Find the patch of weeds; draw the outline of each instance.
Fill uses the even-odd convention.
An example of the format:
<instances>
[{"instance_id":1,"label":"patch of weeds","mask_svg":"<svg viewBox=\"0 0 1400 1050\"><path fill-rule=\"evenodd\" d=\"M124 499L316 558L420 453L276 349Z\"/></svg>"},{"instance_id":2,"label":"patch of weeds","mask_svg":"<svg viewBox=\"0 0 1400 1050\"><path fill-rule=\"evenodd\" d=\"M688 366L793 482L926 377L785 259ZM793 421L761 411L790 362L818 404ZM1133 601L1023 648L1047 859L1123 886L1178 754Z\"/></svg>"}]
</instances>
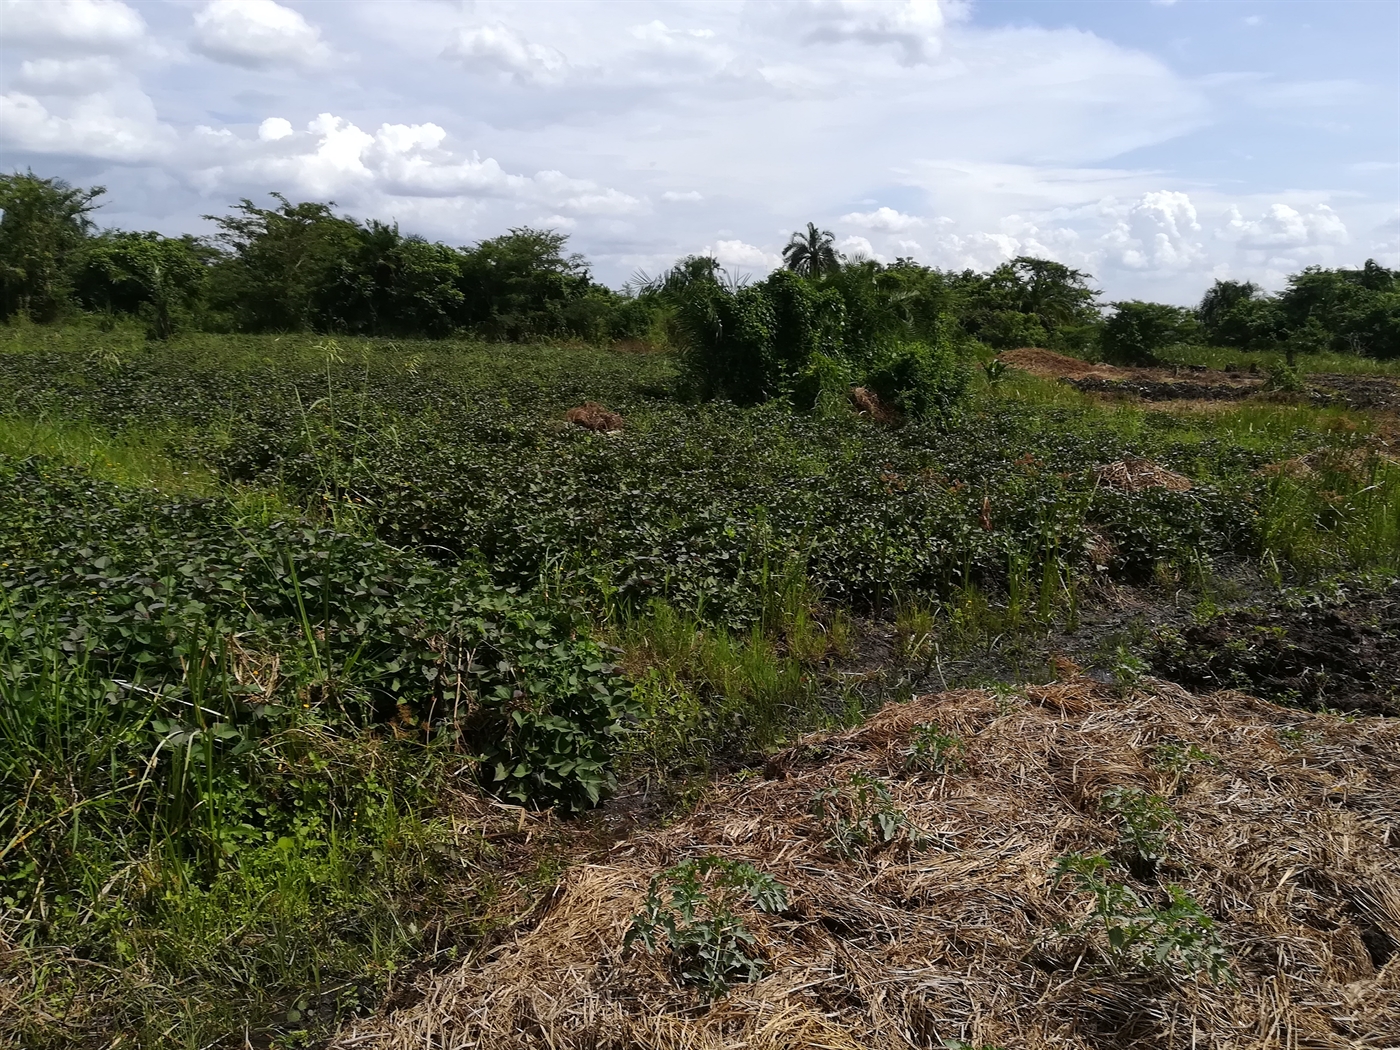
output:
<instances>
[{"instance_id":1,"label":"patch of weeds","mask_svg":"<svg viewBox=\"0 0 1400 1050\"><path fill-rule=\"evenodd\" d=\"M910 745L904 755L904 766L907 771L915 772L946 773L959 771L964 765L965 744L957 735L946 732L936 723L924 723L914 727L911 733Z\"/></svg>"},{"instance_id":2,"label":"patch of weeds","mask_svg":"<svg viewBox=\"0 0 1400 1050\"><path fill-rule=\"evenodd\" d=\"M670 950L674 975L680 984L699 988L711 998L723 995L734 981L753 982L762 976L766 963L754 949L755 940L734 909L745 899L762 912L777 913L787 908L786 889L772 877L749 864L708 855L673 866L652 877L642 911L635 915L624 941L624 950L638 943L650 954L664 946Z\"/></svg>"},{"instance_id":3,"label":"patch of weeds","mask_svg":"<svg viewBox=\"0 0 1400 1050\"><path fill-rule=\"evenodd\" d=\"M1306 731L1296 726L1283 728L1276 731L1276 735L1280 744L1291 749L1314 746L1322 742L1322 735L1315 731Z\"/></svg>"},{"instance_id":4,"label":"patch of weeds","mask_svg":"<svg viewBox=\"0 0 1400 1050\"><path fill-rule=\"evenodd\" d=\"M884 782L861 771L855 771L842 783L834 782L815 793L812 799L812 812L820 821L828 836L824 846L840 856L850 858L903 839L912 849L921 850L928 845L928 835L910 820L906 813L895 804L888 787Z\"/></svg>"},{"instance_id":5,"label":"patch of weeds","mask_svg":"<svg viewBox=\"0 0 1400 1050\"><path fill-rule=\"evenodd\" d=\"M1157 770L1179 776L1189 773L1197 764L1216 765L1220 762L1219 758L1201 749L1193 744L1185 744L1174 742L1164 742L1153 748L1150 760L1152 766Z\"/></svg>"},{"instance_id":6,"label":"patch of weeds","mask_svg":"<svg viewBox=\"0 0 1400 1050\"><path fill-rule=\"evenodd\" d=\"M1149 664L1124 645L1119 645L1115 650L1109 669L1120 692L1125 696L1134 688L1149 668Z\"/></svg>"},{"instance_id":7,"label":"patch of weeds","mask_svg":"<svg viewBox=\"0 0 1400 1050\"><path fill-rule=\"evenodd\" d=\"M1149 972L1184 971L1191 974L1204 974L1214 983L1234 983L1226 951L1221 944L1212 919L1186 891L1175 884L1167 888L1170 903L1163 909L1144 902L1126 885L1108 881L1105 875L1111 865L1104 856L1072 853L1058 859L1052 871L1057 887L1067 878L1073 881L1077 890L1093 895L1093 914L1077 927L1066 932L1081 936L1096 928L1102 929L1107 943L1107 959L1114 972L1136 969Z\"/></svg>"},{"instance_id":8,"label":"patch of weeds","mask_svg":"<svg viewBox=\"0 0 1400 1050\"><path fill-rule=\"evenodd\" d=\"M1105 791L1099 802L1100 809L1118 818L1120 825L1120 844L1132 852L1131 859L1153 868L1167 855L1169 830L1179 825L1179 821L1166 799L1138 788L1115 786Z\"/></svg>"}]
</instances>

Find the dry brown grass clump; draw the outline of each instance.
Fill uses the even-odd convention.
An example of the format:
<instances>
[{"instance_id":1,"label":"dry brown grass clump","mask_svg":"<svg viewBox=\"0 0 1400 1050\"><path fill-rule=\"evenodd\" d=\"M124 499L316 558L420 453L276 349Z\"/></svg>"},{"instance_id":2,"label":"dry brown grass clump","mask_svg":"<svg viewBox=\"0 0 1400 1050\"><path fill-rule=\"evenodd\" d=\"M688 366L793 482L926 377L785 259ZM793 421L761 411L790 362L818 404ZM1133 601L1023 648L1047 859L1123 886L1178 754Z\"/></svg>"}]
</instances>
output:
<instances>
[{"instance_id":1,"label":"dry brown grass clump","mask_svg":"<svg viewBox=\"0 0 1400 1050\"><path fill-rule=\"evenodd\" d=\"M594 402L588 402L583 405L569 409L565 415L566 421L596 432L617 432L623 429L624 421L622 416Z\"/></svg>"},{"instance_id":2,"label":"dry brown grass clump","mask_svg":"<svg viewBox=\"0 0 1400 1050\"><path fill-rule=\"evenodd\" d=\"M884 404L875 392L864 386L857 386L850 389L850 396L852 404L859 414L865 415L878 422L885 423L897 422L899 416L896 410Z\"/></svg>"},{"instance_id":3,"label":"dry brown grass clump","mask_svg":"<svg viewBox=\"0 0 1400 1050\"><path fill-rule=\"evenodd\" d=\"M1400 1035L1400 723L1304 713L1228 692L1202 697L1148 678L1126 693L1079 678L1013 695L968 689L889 706L859 730L808 738L769 764L769 776L720 782L693 816L661 831L636 835L569 871L542 911L450 972L422 981L414 1004L345 1030L337 1046L390 1048L491 1048L748 1050L934 1048L956 1039L975 1047L1222 1050L1395 1047ZM744 913L767 965L766 975L713 1001L675 982L664 955L623 950L624 936L654 873L703 854L751 862L788 887L789 908L780 914ZM1234 979L1216 984L1179 966L1112 966L1102 931L1079 930L1091 898L1050 875L1057 858L1071 852L1114 856L1110 880L1130 883L1144 901L1166 902L1168 884L1180 885L1215 919ZM811 807L814 794L855 774L883 780L893 804L928 837L924 849L908 841L843 856ZM1122 863L1123 823L1103 801L1110 788L1127 786L1162 795L1177 817L1155 875ZM920 726L931 722L963 741L959 762L949 771L908 771L907 756Z\"/></svg>"},{"instance_id":4,"label":"dry brown grass clump","mask_svg":"<svg viewBox=\"0 0 1400 1050\"><path fill-rule=\"evenodd\" d=\"M1143 458L1129 457L1098 467L1095 472L1101 482L1129 492L1135 492L1151 488L1162 488L1174 491L1186 491L1193 487L1191 479Z\"/></svg>"},{"instance_id":5,"label":"dry brown grass clump","mask_svg":"<svg viewBox=\"0 0 1400 1050\"><path fill-rule=\"evenodd\" d=\"M1115 379L1130 375L1131 371L1104 364L1095 364L1040 348L1022 348L1004 352L998 355L1000 360L1008 365L1044 378L1068 378L1072 379L1093 378Z\"/></svg>"}]
</instances>

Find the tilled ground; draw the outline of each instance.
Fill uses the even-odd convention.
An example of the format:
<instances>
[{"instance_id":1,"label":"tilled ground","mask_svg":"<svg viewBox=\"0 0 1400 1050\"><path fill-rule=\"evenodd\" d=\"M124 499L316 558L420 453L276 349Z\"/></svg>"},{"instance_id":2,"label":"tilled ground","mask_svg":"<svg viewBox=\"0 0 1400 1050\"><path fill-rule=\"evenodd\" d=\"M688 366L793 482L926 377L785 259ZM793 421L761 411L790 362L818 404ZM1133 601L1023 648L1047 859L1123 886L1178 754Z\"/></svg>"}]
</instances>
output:
<instances>
[{"instance_id":1,"label":"tilled ground","mask_svg":"<svg viewBox=\"0 0 1400 1050\"><path fill-rule=\"evenodd\" d=\"M1399 583L1388 590L1329 599L1319 595L1309 601L1226 612L1203 623L1159 634L1153 656L1155 672L1192 689L1238 688L1278 702L1378 715L1400 715L1400 587Z\"/></svg>"}]
</instances>

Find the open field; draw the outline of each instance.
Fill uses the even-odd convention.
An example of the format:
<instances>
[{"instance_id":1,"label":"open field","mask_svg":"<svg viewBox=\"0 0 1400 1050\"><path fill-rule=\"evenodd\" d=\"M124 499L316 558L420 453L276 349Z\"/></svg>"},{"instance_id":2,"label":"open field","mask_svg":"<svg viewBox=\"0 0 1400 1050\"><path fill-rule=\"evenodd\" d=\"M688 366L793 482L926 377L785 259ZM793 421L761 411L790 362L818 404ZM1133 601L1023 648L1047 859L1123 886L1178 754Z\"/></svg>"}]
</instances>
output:
<instances>
[{"instance_id":1,"label":"open field","mask_svg":"<svg viewBox=\"0 0 1400 1050\"><path fill-rule=\"evenodd\" d=\"M137 329L19 325L0 329L0 1036L22 1046L724 1046L1217 1047L1396 1046L1400 931L1395 716L1400 713L1400 469L1393 371L1303 366L1304 390L1266 390L1265 373L1065 366L971 372L971 393L950 415L885 424L846 405L740 407L681 395L673 355L571 345L193 334L149 343ZM1184 381L1232 394L1207 413L1151 393ZM591 402L621 416L592 430L565 417Z\"/></svg>"}]
</instances>

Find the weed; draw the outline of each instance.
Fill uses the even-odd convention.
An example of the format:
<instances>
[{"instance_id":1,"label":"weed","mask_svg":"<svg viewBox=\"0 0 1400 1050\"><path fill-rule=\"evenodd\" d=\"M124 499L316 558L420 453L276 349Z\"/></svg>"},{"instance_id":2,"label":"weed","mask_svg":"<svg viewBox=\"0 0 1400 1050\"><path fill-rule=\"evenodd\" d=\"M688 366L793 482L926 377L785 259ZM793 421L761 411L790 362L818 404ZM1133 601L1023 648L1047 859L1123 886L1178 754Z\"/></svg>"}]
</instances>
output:
<instances>
[{"instance_id":1,"label":"weed","mask_svg":"<svg viewBox=\"0 0 1400 1050\"><path fill-rule=\"evenodd\" d=\"M937 723L923 723L912 728L909 748L905 752L904 769L915 772L947 773L961 770L964 761L965 745L959 736L945 732Z\"/></svg>"},{"instance_id":2,"label":"weed","mask_svg":"<svg viewBox=\"0 0 1400 1050\"><path fill-rule=\"evenodd\" d=\"M1215 931L1213 921L1185 891L1176 885L1167 888L1169 903L1164 909L1145 904L1128 886L1106 879L1109 862L1104 856L1074 853L1059 858L1051 871L1056 885L1071 878L1077 890L1093 895L1093 914L1074 933L1081 934L1094 927L1102 931L1106 940L1108 961L1114 970L1137 969L1162 972L1179 969L1194 974L1204 973L1213 983L1232 981L1227 955Z\"/></svg>"},{"instance_id":3,"label":"weed","mask_svg":"<svg viewBox=\"0 0 1400 1050\"><path fill-rule=\"evenodd\" d=\"M844 783L833 782L812 795L812 811L827 834L826 847L839 856L852 858L903 839L913 850L923 850L930 839L894 802L888 787L884 782L861 771L852 771Z\"/></svg>"},{"instance_id":4,"label":"weed","mask_svg":"<svg viewBox=\"0 0 1400 1050\"><path fill-rule=\"evenodd\" d=\"M748 864L707 855L675 866L651 878L642 911L635 915L624 941L624 950L638 943L650 954L665 945L671 953L673 971L679 983L701 989L709 997L721 996L734 981L757 981L766 965L754 948L755 940L733 909L745 898L762 912L782 912L787 906L786 889L771 877Z\"/></svg>"}]
</instances>

